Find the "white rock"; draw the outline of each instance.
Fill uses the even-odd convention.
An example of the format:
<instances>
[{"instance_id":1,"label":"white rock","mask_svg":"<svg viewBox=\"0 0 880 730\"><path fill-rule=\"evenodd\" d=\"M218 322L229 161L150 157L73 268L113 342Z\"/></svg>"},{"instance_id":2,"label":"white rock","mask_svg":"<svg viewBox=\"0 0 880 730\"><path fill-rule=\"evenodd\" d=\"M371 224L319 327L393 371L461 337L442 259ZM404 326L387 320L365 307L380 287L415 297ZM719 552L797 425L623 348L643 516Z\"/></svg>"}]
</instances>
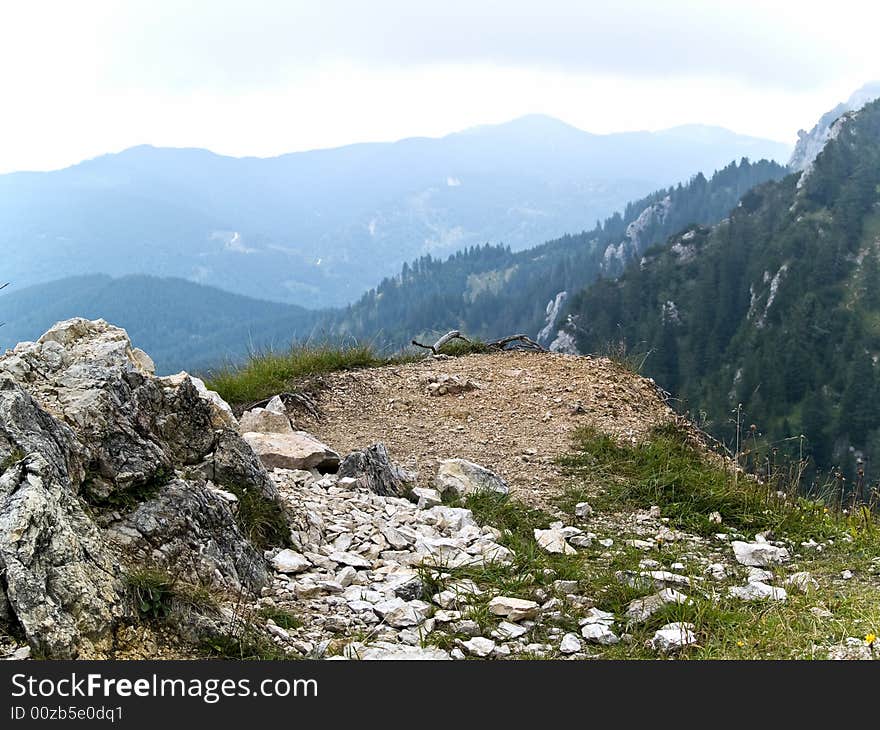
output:
<instances>
[{"instance_id":1,"label":"white rock","mask_svg":"<svg viewBox=\"0 0 880 730\"><path fill-rule=\"evenodd\" d=\"M508 494L509 488L506 482L499 476L493 472L475 463L462 459L448 459L441 462L435 480L435 485L442 497L460 498L469 495L484 492L489 492L504 495Z\"/></svg>"},{"instance_id":2,"label":"white rock","mask_svg":"<svg viewBox=\"0 0 880 730\"><path fill-rule=\"evenodd\" d=\"M625 541L625 545L639 549L645 551L650 551L656 547L656 543L652 541L648 541L639 539L631 539Z\"/></svg>"},{"instance_id":3,"label":"white rock","mask_svg":"<svg viewBox=\"0 0 880 730\"><path fill-rule=\"evenodd\" d=\"M290 433L273 433L243 432L242 437L251 447L267 468L301 469L303 470L316 469L322 471L334 471L340 464L340 455L309 434L303 431L295 431Z\"/></svg>"},{"instance_id":4,"label":"white rock","mask_svg":"<svg viewBox=\"0 0 880 730\"><path fill-rule=\"evenodd\" d=\"M777 547L765 542L748 543L741 541L733 541L731 544L737 561L745 566L766 567L776 564L781 564L789 559L788 550L782 547Z\"/></svg>"},{"instance_id":5,"label":"white rock","mask_svg":"<svg viewBox=\"0 0 880 730\"><path fill-rule=\"evenodd\" d=\"M819 585L809 572L805 571L801 571L793 574L785 579L785 585L795 589L803 593L807 593L813 590L818 589Z\"/></svg>"},{"instance_id":6,"label":"white rock","mask_svg":"<svg viewBox=\"0 0 880 730\"><path fill-rule=\"evenodd\" d=\"M774 587L762 582L750 582L746 586L738 587L729 587L728 594L732 597L748 601L771 600L783 602L787 600L787 594L784 588Z\"/></svg>"},{"instance_id":7,"label":"white rock","mask_svg":"<svg viewBox=\"0 0 880 730\"><path fill-rule=\"evenodd\" d=\"M579 624L581 626L592 623L603 623L609 625L614 624L614 614L610 612L604 611L593 607L588 610L586 616L580 619Z\"/></svg>"},{"instance_id":8,"label":"white rock","mask_svg":"<svg viewBox=\"0 0 880 730\"><path fill-rule=\"evenodd\" d=\"M768 582L773 580L775 576L773 572L762 568L750 567L748 571L748 582Z\"/></svg>"},{"instance_id":9,"label":"white rock","mask_svg":"<svg viewBox=\"0 0 880 730\"><path fill-rule=\"evenodd\" d=\"M588 517L592 515L594 511L590 504L586 502L581 502L576 504L575 509L575 516L582 519Z\"/></svg>"},{"instance_id":10,"label":"white rock","mask_svg":"<svg viewBox=\"0 0 880 730\"><path fill-rule=\"evenodd\" d=\"M281 627L277 626L274 622L269 621L266 625L267 631L274 636L281 639L286 642L290 640L290 636L286 630Z\"/></svg>"},{"instance_id":11,"label":"white rock","mask_svg":"<svg viewBox=\"0 0 880 730\"><path fill-rule=\"evenodd\" d=\"M330 554L329 559L335 563L350 566L354 568L368 568L372 566L371 562L360 555L352 552L337 551Z\"/></svg>"},{"instance_id":12,"label":"white rock","mask_svg":"<svg viewBox=\"0 0 880 730\"><path fill-rule=\"evenodd\" d=\"M571 633L566 633L562 639L559 649L562 654L573 654L582 650L582 643L577 634Z\"/></svg>"},{"instance_id":13,"label":"white rock","mask_svg":"<svg viewBox=\"0 0 880 730\"><path fill-rule=\"evenodd\" d=\"M558 593L565 595L575 593L578 588L578 582L575 580L563 580L561 579L553 581L553 589Z\"/></svg>"},{"instance_id":14,"label":"white rock","mask_svg":"<svg viewBox=\"0 0 880 730\"><path fill-rule=\"evenodd\" d=\"M10 654L3 658L6 660L12 660L17 661L29 659L31 656L31 650L30 646L23 646L16 649Z\"/></svg>"},{"instance_id":15,"label":"white rock","mask_svg":"<svg viewBox=\"0 0 880 730\"><path fill-rule=\"evenodd\" d=\"M336 581L344 588L346 588L352 584L357 575L357 571L352 566L344 566L336 575Z\"/></svg>"},{"instance_id":16,"label":"white rock","mask_svg":"<svg viewBox=\"0 0 880 730\"><path fill-rule=\"evenodd\" d=\"M477 636L465 641L461 642L461 646L472 656L483 658L488 656L492 653L496 646L495 641L481 636Z\"/></svg>"},{"instance_id":17,"label":"white rock","mask_svg":"<svg viewBox=\"0 0 880 730\"><path fill-rule=\"evenodd\" d=\"M442 660L451 660L450 654L436 647L424 647L386 642L375 642L375 643L356 652L352 652L351 658L358 658L362 660Z\"/></svg>"},{"instance_id":18,"label":"white rock","mask_svg":"<svg viewBox=\"0 0 880 730\"><path fill-rule=\"evenodd\" d=\"M492 632L493 637L500 640L510 640L519 638L528 632L529 628L507 621L502 621L499 625L497 629Z\"/></svg>"},{"instance_id":19,"label":"white rock","mask_svg":"<svg viewBox=\"0 0 880 730\"><path fill-rule=\"evenodd\" d=\"M266 410L279 415L287 415L287 409L280 395L274 395L265 406L265 410Z\"/></svg>"},{"instance_id":20,"label":"white rock","mask_svg":"<svg viewBox=\"0 0 880 730\"><path fill-rule=\"evenodd\" d=\"M568 542L570 546L575 547L586 548L591 547L594 538L593 533L588 533L584 535L576 535L569 538Z\"/></svg>"},{"instance_id":21,"label":"white rock","mask_svg":"<svg viewBox=\"0 0 880 730\"><path fill-rule=\"evenodd\" d=\"M376 603L373 608L377 615L386 623L395 628L402 628L418 625L425 621L431 608L429 604L418 600L408 601L395 597Z\"/></svg>"},{"instance_id":22,"label":"white rock","mask_svg":"<svg viewBox=\"0 0 880 730\"><path fill-rule=\"evenodd\" d=\"M286 414L273 411L266 408L255 408L243 413L239 421L239 430L243 433L251 432L258 433L279 433L288 434L294 431Z\"/></svg>"},{"instance_id":23,"label":"white rock","mask_svg":"<svg viewBox=\"0 0 880 730\"><path fill-rule=\"evenodd\" d=\"M588 623L582 627L581 632L583 638L590 642L605 645L611 645L619 643L619 638L608 626L603 623Z\"/></svg>"},{"instance_id":24,"label":"white rock","mask_svg":"<svg viewBox=\"0 0 880 730\"><path fill-rule=\"evenodd\" d=\"M693 624L676 622L665 625L658 630L650 641L650 646L655 650L667 653L678 651L696 642Z\"/></svg>"},{"instance_id":25,"label":"white rock","mask_svg":"<svg viewBox=\"0 0 880 730\"><path fill-rule=\"evenodd\" d=\"M422 518L427 521L431 522L435 525L437 529L442 531L446 530L456 532L470 526L476 527L476 523L471 510L465 508L442 506L436 506L424 511Z\"/></svg>"},{"instance_id":26,"label":"white rock","mask_svg":"<svg viewBox=\"0 0 880 730\"><path fill-rule=\"evenodd\" d=\"M387 525L383 525L379 528L381 533L388 543L391 546L396 549L404 549L414 542L414 540L406 536L394 527Z\"/></svg>"},{"instance_id":27,"label":"white rock","mask_svg":"<svg viewBox=\"0 0 880 730\"><path fill-rule=\"evenodd\" d=\"M670 588L664 588L657 593L646 597L633 600L628 605L624 616L631 622L636 623L644 621L667 604L691 604L692 602L686 595Z\"/></svg>"},{"instance_id":28,"label":"white rock","mask_svg":"<svg viewBox=\"0 0 880 730\"><path fill-rule=\"evenodd\" d=\"M576 550L568 544L565 533L559 528L544 529L534 529L534 537L539 546L546 551L550 553L561 554L576 554Z\"/></svg>"},{"instance_id":29,"label":"white rock","mask_svg":"<svg viewBox=\"0 0 880 730\"><path fill-rule=\"evenodd\" d=\"M540 611L540 606L534 601L502 596L491 599L488 605L488 609L492 614L508 618L512 622L517 622L523 620L535 618Z\"/></svg>"},{"instance_id":30,"label":"white rock","mask_svg":"<svg viewBox=\"0 0 880 730\"><path fill-rule=\"evenodd\" d=\"M415 487L410 492L417 501L417 505L419 509L428 509L442 504L442 500L439 492L434 489L419 487Z\"/></svg>"},{"instance_id":31,"label":"white rock","mask_svg":"<svg viewBox=\"0 0 880 730\"><path fill-rule=\"evenodd\" d=\"M847 569L841 572L841 578L844 580L848 580L852 579L853 575L852 571L848 569Z\"/></svg>"},{"instance_id":32,"label":"white rock","mask_svg":"<svg viewBox=\"0 0 880 730\"><path fill-rule=\"evenodd\" d=\"M462 612L455 610L448 610L443 609L436 611L433 617L437 623L447 623L460 620L462 616Z\"/></svg>"},{"instance_id":33,"label":"white rock","mask_svg":"<svg viewBox=\"0 0 880 730\"><path fill-rule=\"evenodd\" d=\"M311 561L301 554L295 551L288 549L283 549L271 561L276 571L285 574L292 574L304 571L312 567Z\"/></svg>"}]
</instances>

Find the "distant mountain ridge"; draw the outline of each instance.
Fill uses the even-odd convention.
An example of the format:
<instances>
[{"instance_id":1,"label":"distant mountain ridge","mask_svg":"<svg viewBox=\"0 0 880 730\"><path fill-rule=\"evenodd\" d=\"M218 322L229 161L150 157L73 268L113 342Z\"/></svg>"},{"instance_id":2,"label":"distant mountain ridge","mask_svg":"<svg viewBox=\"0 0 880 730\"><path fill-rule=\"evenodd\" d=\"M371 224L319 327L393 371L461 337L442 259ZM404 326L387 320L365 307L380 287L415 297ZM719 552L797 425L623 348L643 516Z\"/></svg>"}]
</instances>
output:
<instances>
[{"instance_id":1,"label":"distant mountain ridge","mask_svg":"<svg viewBox=\"0 0 880 730\"><path fill-rule=\"evenodd\" d=\"M67 276L105 273L114 276L142 274L182 278L246 295L315 308L350 303L378 281L399 271L402 264L426 254L441 256L484 242L503 243L516 251L589 226L633 200L702 169L712 170L742 156L785 159L788 146L713 128L683 128L653 133L589 134L552 118L534 115L503 124L476 128L435 139L419 138L289 154L267 159L225 157L205 150L136 147L53 172L0 174L0 249L4 250L3 275L22 287Z\"/></svg>"},{"instance_id":2,"label":"distant mountain ridge","mask_svg":"<svg viewBox=\"0 0 880 730\"><path fill-rule=\"evenodd\" d=\"M104 275L70 277L31 287L15 287L0 296L0 312L7 323L0 331L0 349L36 336L57 321L73 316L103 317L127 329L137 344L153 353L161 372L206 368L242 359L250 349L287 346L293 339L356 339L373 341L391 351L405 345L414 335L457 326L475 336L490 337L526 330L548 344L557 338L566 297L591 283L598 276L617 276L630 258L694 220L709 223L724 215L746 191L758 183L783 176L785 169L772 162L743 162L730 164L707 180L701 173L684 185L663 189L630 204L591 231L563 237L519 253L502 246L476 246L445 259L427 256L403 265L402 274L388 278L354 304L344 308L317 311L238 295L181 279L133 275L114 278Z\"/></svg>"}]
</instances>

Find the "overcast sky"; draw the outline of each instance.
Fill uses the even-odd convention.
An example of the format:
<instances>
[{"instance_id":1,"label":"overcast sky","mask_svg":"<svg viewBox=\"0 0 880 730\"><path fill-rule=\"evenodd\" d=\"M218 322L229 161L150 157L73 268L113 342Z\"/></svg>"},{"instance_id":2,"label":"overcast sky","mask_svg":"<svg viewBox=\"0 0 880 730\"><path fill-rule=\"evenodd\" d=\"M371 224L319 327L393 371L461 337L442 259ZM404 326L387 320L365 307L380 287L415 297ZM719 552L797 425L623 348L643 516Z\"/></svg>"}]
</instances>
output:
<instances>
[{"instance_id":1,"label":"overcast sky","mask_svg":"<svg viewBox=\"0 0 880 730\"><path fill-rule=\"evenodd\" d=\"M738 132L793 142L798 128L812 126L818 117L868 80L880 77L880 4L847 0L799 1L579 0L359 0L204 0L0 0L0 171L55 168L137 144L205 147L224 154L266 156L291 151L418 135L437 136L477 124L499 122L529 113L547 113L590 132L656 129L687 123L717 124Z\"/></svg>"}]
</instances>

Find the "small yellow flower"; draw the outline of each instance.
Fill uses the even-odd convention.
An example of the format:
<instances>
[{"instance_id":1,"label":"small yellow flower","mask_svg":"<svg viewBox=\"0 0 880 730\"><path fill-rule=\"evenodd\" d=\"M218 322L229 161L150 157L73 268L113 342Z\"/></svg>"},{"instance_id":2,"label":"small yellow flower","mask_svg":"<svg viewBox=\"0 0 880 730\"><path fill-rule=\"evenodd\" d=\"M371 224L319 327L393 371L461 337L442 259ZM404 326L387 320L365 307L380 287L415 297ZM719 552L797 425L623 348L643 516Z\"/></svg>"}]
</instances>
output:
<instances>
[{"instance_id":1,"label":"small yellow flower","mask_svg":"<svg viewBox=\"0 0 880 730\"><path fill-rule=\"evenodd\" d=\"M877 638L874 632L869 632L865 637L865 641L868 646L873 646Z\"/></svg>"},{"instance_id":2,"label":"small yellow flower","mask_svg":"<svg viewBox=\"0 0 880 730\"><path fill-rule=\"evenodd\" d=\"M742 640L738 640L740 641L737 641L737 646L740 647L744 647L744 643Z\"/></svg>"}]
</instances>

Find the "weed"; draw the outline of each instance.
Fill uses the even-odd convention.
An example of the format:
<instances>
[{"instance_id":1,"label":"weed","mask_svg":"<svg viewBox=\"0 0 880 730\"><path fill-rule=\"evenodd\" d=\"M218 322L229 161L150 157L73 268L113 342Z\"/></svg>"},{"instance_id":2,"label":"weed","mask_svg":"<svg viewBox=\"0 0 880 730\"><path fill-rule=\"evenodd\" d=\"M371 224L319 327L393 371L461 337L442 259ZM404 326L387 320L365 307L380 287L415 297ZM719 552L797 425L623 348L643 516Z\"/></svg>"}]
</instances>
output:
<instances>
[{"instance_id":1,"label":"weed","mask_svg":"<svg viewBox=\"0 0 880 730\"><path fill-rule=\"evenodd\" d=\"M273 606L264 606L258 612L258 617L265 620L271 620L278 626L284 629L295 629L303 626L302 620L293 613L287 610Z\"/></svg>"},{"instance_id":2,"label":"weed","mask_svg":"<svg viewBox=\"0 0 880 730\"><path fill-rule=\"evenodd\" d=\"M290 543L290 529L282 508L279 503L264 496L256 489L231 485L227 485L228 489L237 496L238 501L235 519L243 534L260 550L275 546L287 547Z\"/></svg>"},{"instance_id":3,"label":"weed","mask_svg":"<svg viewBox=\"0 0 880 730\"><path fill-rule=\"evenodd\" d=\"M167 572L153 568L146 568L129 573L126 577L127 586L135 602L136 609L141 616L147 619L156 620L164 619L171 613L172 601L175 595L174 587L175 579Z\"/></svg>"},{"instance_id":4,"label":"weed","mask_svg":"<svg viewBox=\"0 0 880 730\"><path fill-rule=\"evenodd\" d=\"M380 366L389 362L387 358L380 357L370 345L355 344L346 346L299 344L284 352L268 350L251 354L243 365L231 365L207 375L206 383L209 388L216 391L227 401L234 404L251 403L284 391L294 390L297 381L307 377L337 371Z\"/></svg>"},{"instance_id":5,"label":"weed","mask_svg":"<svg viewBox=\"0 0 880 730\"><path fill-rule=\"evenodd\" d=\"M220 633L203 640L200 646L204 658L232 660L249 660L274 661L290 659L290 657L265 636L252 629Z\"/></svg>"},{"instance_id":6,"label":"weed","mask_svg":"<svg viewBox=\"0 0 880 730\"><path fill-rule=\"evenodd\" d=\"M0 475L6 472L5 471L18 462L25 458L26 454L19 448L13 448L7 456L0 461Z\"/></svg>"},{"instance_id":7,"label":"weed","mask_svg":"<svg viewBox=\"0 0 880 730\"><path fill-rule=\"evenodd\" d=\"M718 530L717 525L710 521L709 515L717 511L726 527L750 532L768 530L795 538L827 538L840 533L841 527L820 501L805 499L777 491L758 479L729 468L719 459L713 459L693 443L690 436L677 425L666 425L654 429L646 440L635 446L621 446L611 437L588 428L580 430L575 436L575 453L562 459L562 463L575 475L592 481L603 480L604 490L596 499L598 505L613 508L659 506L664 516L669 517L674 526L708 536Z\"/></svg>"},{"instance_id":8,"label":"weed","mask_svg":"<svg viewBox=\"0 0 880 730\"><path fill-rule=\"evenodd\" d=\"M449 342L444 345L439 349L438 354L441 354L456 357L472 354L485 354L491 352L491 348L485 342L478 340L466 340L457 339Z\"/></svg>"}]
</instances>

